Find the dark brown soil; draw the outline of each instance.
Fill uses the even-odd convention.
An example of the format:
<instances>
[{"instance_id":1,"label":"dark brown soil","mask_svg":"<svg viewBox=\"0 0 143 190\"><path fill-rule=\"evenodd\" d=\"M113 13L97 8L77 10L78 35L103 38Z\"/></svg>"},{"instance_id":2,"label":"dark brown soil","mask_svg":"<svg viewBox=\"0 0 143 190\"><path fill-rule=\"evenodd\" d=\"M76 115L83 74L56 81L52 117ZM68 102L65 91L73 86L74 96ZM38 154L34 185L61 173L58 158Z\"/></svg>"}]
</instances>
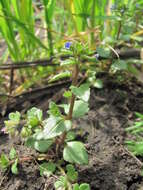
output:
<instances>
[{"instance_id":1,"label":"dark brown soil","mask_svg":"<svg viewBox=\"0 0 143 190\"><path fill-rule=\"evenodd\" d=\"M134 112L137 111L143 113L143 85L135 81L118 84L112 77L104 78L104 88L100 90L92 89L90 101L90 110L87 116L76 121L77 126L83 128L85 142L89 155L89 166L77 166L79 173L79 182L86 182L90 184L92 190L142 190L143 180L140 174L140 162L128 151L124 145L124 142L128 135L125 132L125 128L133 122L134 116ZM47 179L43 177L40 177L37 164L31 161L22 163L19 167L19 174L16 176L12 175L10 171L4 174L0 172L0 190L53 190L52 186L45 185L52 182L50 181L54 179ZM0 138L0 152L8 152L13 143L19 153L20 157L34 155L35 153L23 146L21 144L18 139L11 140L7 136L1 135Z\"/></svg>"}]
</instances>

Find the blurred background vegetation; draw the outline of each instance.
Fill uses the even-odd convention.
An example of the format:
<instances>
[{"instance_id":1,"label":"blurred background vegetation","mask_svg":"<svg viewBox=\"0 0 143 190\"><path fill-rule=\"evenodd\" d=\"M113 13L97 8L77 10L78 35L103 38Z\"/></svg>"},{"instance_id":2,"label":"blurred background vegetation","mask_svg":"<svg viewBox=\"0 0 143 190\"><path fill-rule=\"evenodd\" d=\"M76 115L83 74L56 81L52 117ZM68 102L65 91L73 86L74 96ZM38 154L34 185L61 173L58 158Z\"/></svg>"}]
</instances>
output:
<instances>
[{"instance_id":1,"label":"blurred background vegetation","mask_svg":"<svg viewBox=\"0 0 143 190\"><path fill-rule=\"evenodd\" d=\"M30 62L28 61L48 59L55 56L60 55L61 51L66 41L79 40L83 43L87 43L91 49L96 52L98 48L98 53L106 58L106 54L103 50L107 48L111 50L123 48L141 48L143 41L143 18L142 20L143 13L143 0L57 0L0 0L0 65L15 63L16 64L24 64L24 61ZM14 80L15 82L14 87L10 87L15 89L12 93L18 94L31 87L34 85L42 85L42 80L46 80L51 74L55 72L55 67L49 66L45 67L39 66L40 67L16 70L15 75L13 69L7 70L0 70L0 80L2 87L0 92L12 92L12 89L9 90L8 80L12 85ZM123 62L120 62L122 68L125 67ZM60 69L56 67L56 71Z\"/></svg>"}]
</instances>

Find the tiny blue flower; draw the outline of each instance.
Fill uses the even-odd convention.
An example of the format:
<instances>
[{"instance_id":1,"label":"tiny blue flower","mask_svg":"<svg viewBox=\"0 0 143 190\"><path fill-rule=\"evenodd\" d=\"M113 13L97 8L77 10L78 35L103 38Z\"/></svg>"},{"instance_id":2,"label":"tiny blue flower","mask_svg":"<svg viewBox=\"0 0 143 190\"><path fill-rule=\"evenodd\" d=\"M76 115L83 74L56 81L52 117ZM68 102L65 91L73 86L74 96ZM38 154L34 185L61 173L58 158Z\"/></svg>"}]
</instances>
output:
<instances>
[{"instance_id":1,"label":"tiny blue flower","mask_svg":"<svg viewBox=\"0 0 143 190\"><path fill-rule=\"evenodd\" d=\"M139 4L137 2L136 4L136 8L139 8Z\"/></svg>"},{"instance_id":2,"label":"tiny blue flower","mask_svg":"<svg viewBox=\"0 0 143 190\"><path fill-rule=\"evenodd\" d=\"M72 44L72 42L66 42L65 44L65 48L67 49L71 49L70 48Z\"/></svg>"}]
</instances>

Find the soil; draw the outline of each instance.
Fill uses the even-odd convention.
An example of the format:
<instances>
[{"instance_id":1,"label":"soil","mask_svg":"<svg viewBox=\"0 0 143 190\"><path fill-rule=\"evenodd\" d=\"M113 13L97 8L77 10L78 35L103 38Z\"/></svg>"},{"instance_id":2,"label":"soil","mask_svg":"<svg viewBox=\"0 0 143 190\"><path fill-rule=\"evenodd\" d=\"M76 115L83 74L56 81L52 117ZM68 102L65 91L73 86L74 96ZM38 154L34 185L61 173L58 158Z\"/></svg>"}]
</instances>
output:
<instances>
[{"instance_id":1,"label":"soil","mask_svg":"<svg viewBox=\"0 0 143 190\"><path fill-rule=\"evenodd\" d=\"M79 182L86 182L90 184L92 190L143 190L143 178L141 175L141 166L140 161L133 156L127 149L124 144L125 140L129 137L125 132L125 128L133 123L135 117L133 112L138 112L143 113L143 85L135 80L134 79L120 83L116 81L116 77L106 76L102 77L104 81L104 89L91 89L90 106L90 110L84 118L74 121L77 126L82 128L84 140L89 156L89 166L77 166L79 174ZM0 172L0 190L52 190L54 178L49 178L41 177L39 172L37 162L28 160L30 161L19 164L19 174L15 176L9 170L5 173ZM21 157L26 156L31 156L36 154L35 152L23 146L19 139L9 139L7 135L1 134L0 139L0 152L8 153L13 144Z\"/></svg>"}]
</instances>

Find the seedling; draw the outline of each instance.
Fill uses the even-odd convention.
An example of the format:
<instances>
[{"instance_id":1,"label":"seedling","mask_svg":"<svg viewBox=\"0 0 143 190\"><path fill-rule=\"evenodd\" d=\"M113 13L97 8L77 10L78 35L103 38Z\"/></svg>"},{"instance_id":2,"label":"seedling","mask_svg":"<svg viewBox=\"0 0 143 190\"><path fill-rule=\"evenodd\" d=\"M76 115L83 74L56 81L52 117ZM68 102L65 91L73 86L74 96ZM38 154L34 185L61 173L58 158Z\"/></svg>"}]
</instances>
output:
<instances>
[{"instance_id":1,"label":"seedling","mask_svg":"<svg viewBox=\"0 0 143 190\"><path fill-rule=\"evenodd\" d=\"M90 190L89 185L85 183L79 185L77 182L78 174L75 170L74 166L70 164L66 166L66 173L59 165L57 159L63 159L67 162L74 164L88 164L88 155L85 148L83 143L76 140L76 135L73 130L72 120L82 117L89 111L89 107L88 103L90 95L90 86L102 88L102 82L96 79L96 74L95 70L88 69L85 75L86 82L82 84L83 79L79 80L79 75L81 75L81 70L83 65L82 60L86 58L89 62L93 61L97 61L97 57L93 55L93 57L87 55L90 53L87 45L84 45L79 42L73 43L69 42L65 44L64 52L71 55L68 60L61 61L61 66L67 70L52 77L49 82L53 82L60 79L67 77L72 77L72 83L68 90L64 92L63 96L66 100L67 103L58 105L54 102L51 101L49 105L48 116L46 119L43 119L43 114L42 110L34 107L27 111L26 115L22 117L19 112L9 114L9 120L5 121L5 127L4 131L11 136L18 135L20 134L25 143L25 145L36 150L40 153L46 153L50 150L55 157L54 162L51 161L47 162L44 161L39 167L40 175L45 175L49 177L51 175L58 170L60 170L62 174L59 178L55 183L55 189L84 190ZM12 173L17 174L18 172L17 165L20 159L14 157L9 159L5 154L1 154L1 167L4 169L11 168ZM43 154L42 160L44 159L46 154ZM60 157L61 152L64 158Z\"/></svg>"},{"instance_id":2,"label":"seedling","mask_svg":"<svg viewBox=\"0 0 143 190\"><path fill-rule=\"evenodd\" d=\"M53 102L50 102L48 113L49 115L48 119L44 120L42 123L42 129L33 135L31 140L31 137L27 139L26 143L30 146L32 145L35 140L37 145L37 142L39 146L38 146L33 145L36 147L34 148L39 147L39 151L41 151L40 147L43 147L42 148L42 152L48 151L47 150L52 144L56 142L56 152L58 152L60 148L58 147L63 147L63 156L64 160L69 162L72 163L83 164L87 164L88 162L88 156L86 152L86 150L83 143L78 141L67 141L66 138L67 134L72 128L72 119L74 118L78 118L83 116L89 111L88 102L90 94L90 87L89 83L78 85L78 78L80 70L80 63L81 65L80 56L81 54L86 53L86 48L84 51L84 49L80 43L75 43L72 47L72 43L67 43L66 46L67 50L65 51L70 51L71 54L73 54L73 57L69 59L65 64L65 60L64 62L64 66L65 68L68 64L68 67L72 65L73 71L72 80L72 84L68 91L64 92L64 97L69 100L69 103L61 105L57 105ZM57 75L58 77L63 76L63 73ZM64 114L61 112L61 108L63 108ZM54 76L52 80L53 80L57 77L55 76ZM43 150L44 145L46 145L45 149ZM38 143L43 143L42 146Z\"/></svg>"},{"instance_id":3,"label":"seedling","mask_svg":"<svg viewBox=\"0 0 143 190\"><path fill-rule=\"evenodd\" d=\"M69 164L66 167L66 173L62 168L61 171L62 175L59 178L55 183L54 185L56 190L61 190L59 189L68 190L90 190L90 188L89 184L85 183L84 183L80 185L78 183L74 183L77 182L78 178L78 173L75 169L73 165Z\"/></svg>"},{"instance_id":4,"label":"seedling","mask_svg":"<svg viewBox=\"0 0 143 190\"><path fill-rule=\"evenodd\" d=\"M0 159L0 166L4 172L6 170L9 168L10 165L11 169L11 172L14 174L18 174L18 167L17 169L18 161L18 157L15 149L13 148L11 148L9 155L8 157L6 154L2 153Z\"/></svg>"},{"instance_id":5,"label":"seedling","mask_svg":"<svg viewBox=\"0 0 143 190\"><path fill-rule=\"evenodd\" d=\"M90 85L95 85L96 79L94 75L95 73L91 71L88 71L87 74L89 76L87 82L81 85L79 79L80 69L82 65L81 59L82 60L82 55L86 56L89 52L87 45L84 45L79 42L75 42L73 43L69 42L65 44L65 52L69 52L72 56L66 61L64 61L64 68L70 67L72 70L71 72L70 68L67 72L71 75L72 79L72 83L68 90L69 91L65 91L64 96L67 100L67 104L58 105L54 102L50 102L49 106L48 115L47 119L43 120L43 115L42 110L35 108L30 109L27 113L24 119L25 123L20 133L25 142L26 146L33 148L42 153L46 153L51 147L53 150L53 145L56 144L55 154L59 153L59 152L63 151L63 156L64 160L71 163L82 164L88 164L88 155L85 148L83 143L79 141L72 139L67 138L73 127L72 123L72 119L83 117L89 110L88 102L90 95ZM9 120L5 122L6 127L6 131L12 135L16 133L18 135L20 121L21 116L19 112L9 114ZM55 76L50 80L53 81L58 78L62 78L64 73L61 73ZM63 65L63 62L60 63Z\"/></svg>"},{"instance_id":6,"label":"seedling","mask_svg":"<svg viewBox=\"0 0 143 190\"><path fill-rule=\"evenodd\" d=\"M88 46L84 45L79 42L67 42L65 46L64 52L70 53L71 57L67 60L61 62L61 66L68 70L64 72L56 75L51 78L50 81L55 81L55 80L63 78L68 75L72 77L72 83L68 90L64 92L63 96L66 100L67 103L58 105L55 102L51 101L49 105L48 116L46 119L43 119L43 114L42 110L34 107L27 111L26 116L21 116L19 112L9 114L9 120L5 121L5 131L11 135L16 135L20 134L25 143L25 145L36 150L41 153L46 153L51 150L55 156L55 160L60 159L59 156L62 152L63 158L66 162L74 164L88 164L88 155L84 146L83 142L76 140L76 136L73 131L73 127L72 120L82 117L89 111L89 107L88 103L90 95L90 86L96 86L96 79L94 71L88 70L85 74L87 81L82 85L83 78L80 82L79 76L81 75L82 62L83 56L92 60L88 55L89 53ZM54 172L56 167L53 163L50 162L40 165L40 174L43 175L44 174L49 175ZM72 182L77 176L77 174L74 170L71 165L67 165L67 171L68 181ZM82 190L85 185L80 185L80 187L77 183L73 189L77 189ZM64 180L64 185L68 183L62 175L60 181ZM17 167L18 159L16 160L13 167ZM5 159L5 165L10 166L6 163L8 159ZM61 182L57 182L55 186L59 186L57 184ZM95 57L93 57L93 60L98 59ZM101 87L102 83L98 86Z\"/></svg>"},{"instance_id":7,"label":"seedling","mask_svg":"<svg viewBox=\"0 0 143 190\"><path fill-rule=\"evenodd\" d=\"M52 162L45 162L41 164L39 169L40 171L40 175L43 176L47 176L48 177L54 173L56 169L56 164L55 164Z\"/></svg>"},{"instance_id":8,"label":"seedling","mask_svg":"<svg viewBox=\"0 0 143 190\"><path fill-rule=\"evenodd\" d=\"M127 128L126 129L127 132L133 135L134 139L135 140L126 140L125 143L127 146L129 150L133 156L133 157L136 156L143 156L143 140L142 136L143 132L143 114L136 112L137 119L136 120L133 125L134 126L131 126ZM141 161L136 158L136 159L140 165L142 169L141 170L141 174L143 177L143 165Z\"/></svg>"},{"instance_id":9,"label":"seedling","mask_svg":"<svg viewBox=\"0 0 143 190\"><path fill-rule=\"evenodd\" d=\"M139 113L136 113L137 119L137 121L135 121L133 126L126 128L126 131L132 134L136 139L137 140L130 140L126 141L126 143L129 149L134 155L139 156L143 156L143 141L142 137L143 127L143 115Z\"/></svg>"},{"instance_id":10,"label":"seedling","mask_svg":"<svg viewBox=\"0 0 143 190\"><path fill-rule=\"evenodd\" d=\"M21 116L19 112L17 111L14 113L10 113L9 116L9 120L8 120L4 122L5 124L5 129L3 129L6 134L7 132L10 136L17 135L18 134L18 130L17 129L20 122L20 118Z\"/></svg>"}]
</instances>

